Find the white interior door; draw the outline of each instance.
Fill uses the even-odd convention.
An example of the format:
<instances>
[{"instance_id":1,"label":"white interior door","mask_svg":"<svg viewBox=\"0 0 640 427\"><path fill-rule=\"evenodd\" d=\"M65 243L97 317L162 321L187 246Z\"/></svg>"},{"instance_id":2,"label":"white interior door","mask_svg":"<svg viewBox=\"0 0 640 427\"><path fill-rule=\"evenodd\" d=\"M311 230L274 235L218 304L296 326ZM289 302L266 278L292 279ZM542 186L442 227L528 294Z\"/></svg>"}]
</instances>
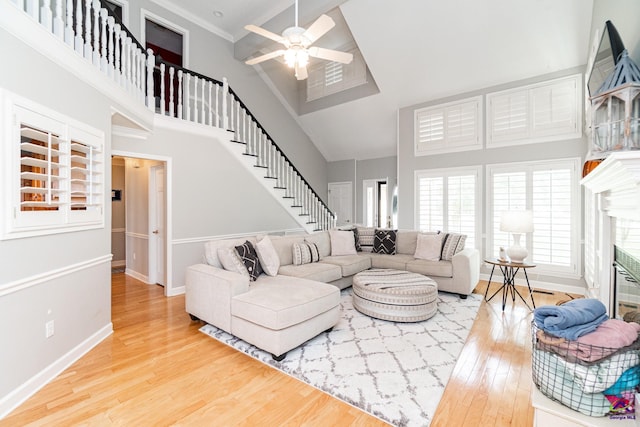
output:
<instances>
[{"instance_id":1,"label":"white interior door","mask_svg":"<svg viewBox=\"0 0 640 427\"><path fill-rule=\"evenodd\" d=\"M165 286L165 248L166 242L165 219L165 177L164 164L159 164L150 168L149 203L149 225L150 229L149 238L149 278L151 283L156 283Z\"/></svg>"},{"instance_id":2,"label":"white interior door","mask_svg":"<svg viewBox=\"0 0 640 427\"><path fill-rule=\"evenodd\" d=\"M336 182L328 184L329 202L329 208L337 215L337 226L346 225L353 223L353 197L352 182Z\"/></svg>"}]
</instances>

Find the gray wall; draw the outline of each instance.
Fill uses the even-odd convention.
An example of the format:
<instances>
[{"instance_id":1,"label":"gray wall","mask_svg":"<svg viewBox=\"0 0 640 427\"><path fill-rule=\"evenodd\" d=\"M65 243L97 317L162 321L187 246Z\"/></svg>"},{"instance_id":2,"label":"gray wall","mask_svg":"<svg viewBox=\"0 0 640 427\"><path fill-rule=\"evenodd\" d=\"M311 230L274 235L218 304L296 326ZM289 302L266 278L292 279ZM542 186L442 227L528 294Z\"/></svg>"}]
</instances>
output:
<instances>
[{"instance_id":1,"label":"gray wall","mask_svg":"<svg viewBox=\"0 0 640 427\"><path fill-rule=\"evenodd\" d=\"M37 375L59 361L74 349L79 348L100 331L108 333L111 329L110 277L110 204L105 197L105 227L86 231L70 232L46 236L0 241L0 342L2 346L0 355L0 411L9 397ZM110 129L110 105L93 87L78 81L54 62L45 58L0 28L0 43L5 58L11 58L12 66L0 66L0 87L103 131ZM51 320L55 321L55 334L50 338L45 338L45 323ZM110 181L111 169L107 164L105 171L107 187ZM110 151L110 136L106 133L105 150ZM0 144L12 144L16 142L1 137Z\"/></svg>"},{"instance_id":2,"label":"gray wall","mask_svg":"<svg viewBox=\"0 0 640 427\"><path fill-rule=\"evenodd\" d=\"M354 223L359 224L363 223L363 181L369 179L388 179L389 193L388 204L390 214L393 190L397 183L397 157L394 156L390 157L361 160L348 160L332 162L328 162L329 182L353 182L354 204Z\"/></svg>"},{"instance_id":3,"label":"gray wall","mask_svg":"<svg viewBox=\"0 0 640 427\"><path fill-rule=\"evenodd\" d=\"M112 162L112 174L111 187L112 189L121 191L121 200L111 202L112 210L112 216L111 227L112 231L111 238L112 265L117 266L125 265L126 248L125 241L125 228L126 224L125 207L126 203L125 180L125 168L123 159L119 159L119 162Z\"/></svg>"}]
</instances>

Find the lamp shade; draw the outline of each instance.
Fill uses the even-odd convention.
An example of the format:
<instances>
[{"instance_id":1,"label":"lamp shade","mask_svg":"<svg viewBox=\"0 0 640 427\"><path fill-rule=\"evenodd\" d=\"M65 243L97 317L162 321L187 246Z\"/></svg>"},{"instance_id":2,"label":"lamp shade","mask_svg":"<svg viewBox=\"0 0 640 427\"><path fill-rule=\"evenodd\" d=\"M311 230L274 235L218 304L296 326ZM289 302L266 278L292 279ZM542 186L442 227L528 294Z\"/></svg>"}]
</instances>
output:
<instances>
[{"instance_id":1,"label":"lamp shade","mask_svg":"<svg viewBox=\"0 0 640 427\"><path fill-rule=\"evenodd\" d=\"M502 213L500 225L500 231L515 233L528 233L534 231L533 222L533 213L529 210L522 210L520 211L506 211Z\"/></svg>"}]
</instances>

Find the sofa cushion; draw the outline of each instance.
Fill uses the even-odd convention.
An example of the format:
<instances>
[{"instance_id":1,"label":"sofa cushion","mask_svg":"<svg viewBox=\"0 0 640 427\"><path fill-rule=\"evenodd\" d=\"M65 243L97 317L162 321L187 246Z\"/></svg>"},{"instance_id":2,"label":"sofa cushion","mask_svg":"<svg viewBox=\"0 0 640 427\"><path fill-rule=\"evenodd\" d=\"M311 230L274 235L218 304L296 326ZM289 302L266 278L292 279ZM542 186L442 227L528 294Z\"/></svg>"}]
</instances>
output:
<instances>
[{"instance_id":1,"label":"sofa cushion","mask_svg":"<svg viewBox=\"0 0 640 427\"><path fill-rule=\"evenodd\" d=\"M421 274L426 276L449 277L453 277L453 264L449 261L432 261L420 259L416 259L406 263L406 270L412 272Z\"/></svg>"},{"instance_id":2,"label":"sofa cushion","mask_svg":"<svg viewBox=\"0 0 640 427\"><path fill-rule=\"evenodd\" d=\"M374 244L373 251L374 253L394 255L396 254L396 242L397 230L386 230L376 229L374 236Z\"/></svg>"},{"instance_id":3,"label":"sofa cushion","mask_svg":"<svg viewBox=\"0 0 640 427\"><path fill-rule=\"evenodd\" d=\"M413 255L398 254L394 255L390 255L376 254L374 253L370 255L371 258L372 268L389 268L393 269L404 270L407 262L415 260L414 259Z\"/></svg>"},{"instance_id":4,"label":"sofa cushion","mask_svg":"<svg viewBox=\"0 0 640 427\"><path fill-rule=\"evenodd\" d=\"M342 273L342 277L347 277L368 269L371 268L371 257L359 255L348 255L346 256L326 257L320 262L340 266Z\"/></svg>"},{"instance_id":5,"label":"sofa cushion","mask_svg":"<svg viewBox=\"0 0 640 427\"><path fill-rule=\"evenodd\" d=\"M259 275L263 273L263 270L256 252L251 242L245 241L242 245L236 246L235 249L249 274L251 281L255 281Z\"/></svg>"},{"instance_id":6,"label":"sofa cushion","mask_svg":"<svg viewBox=\"0 0 640 427\"><path fill-rule=\"evenodd\" d=\"M281 266L279 270L279 276L282 275L318 281L325 283L329 283L342 277L341 268L338 266L319 262L321 263L313 263L296 266L292 265Z\"/></svg>"},{"instance_id":7,"label":"sofa cushion","mask_svg":"<svg viewBox=\"0 0 640 427\"><path fill-rule=\"evenodd\" d=\"M218 248L234 248L235 246L243 244L247 239L253 244L257 243L254 237L248 237L246 238L212 240L205 243L205 251L204 256L207 264L218 268L224 268L219 258L218 253Z\"/></svg>"},{"instance_id":8,"label":"sofa cushion","mask_svg":"<svg viewBox=\"0 0 640 427\"><path fill-rule=\"evenodd\" d=\"M447 233L444 238L441 257L442 260L451 261L452 257L457 253L463 250L467 236L463 234L451 233Z\"/></svg>"},{"instance_id":9,"label":"sofa cushion","mask_svg":"<svg viewBox=\"0 0 640 427\"><path fill-rule=\"evenodd\" d=\"M283 236L276 239L272 239L272 242L280 260L280 266L290 265L293 263L292 248L293 243L299 243L304 241L304 236Z\"/></svg>"},{"instance_id":10,"label":"sofa cushion","mask_svg":"<svg viewBox=\"0 0 640 427\"><path fill-rule=\"evenodd\" d=\"M413 255L415 253L417 245L417 237L419 234L424 235L429 235L442 234L438 231L428 232L421 232L409 230L398 230L396 241L396 253L401 254Z\"/></svg>"},{"instance_id":11,"label":"sofa cushion","mask_svg":"<svg viewBox=\"0 0 640 427\"><path fill-rule=\"evenodd\" d=\"M366 252L372 252L373 248L375 228L371 227L357 227L358 239L361 251Z\"/></svg>"},{"instance_id":12,"label":"sofa cushion","mask_svg":"<svg viewBox=\"0 0 640 427\"><path fill-rule=\"evenodd\" d=\"M314 243L317 245L321 259L322 258L330 255L331 249L330 239L328 231L317 232L312 234L305 237L305 241Z\"/></svg>"},{"instance_id":13,"label":"sofa cushion","mask_svg":"<svg viewBox=\"0 0 640 427\"><path fill-rule=\"evenodd\" d=\"M264 271L267 275L273 276L277 275L280 264L280 261L277 253L273 245L269 236L266 236L257 243L255 248L262 267Z\"/></svg>"},{"instance_id":14,"label":"sofa cushion","mask_svg":"<svg viewBox=\"0 0 640 427\"><path fill-rule=\"evenodd\" d=\"M306 242L294 243L293 242L292 249L293 265L299 265L306 264L319 261L319 252L317 247L315 243L304 241Z\"/></svg>"},{"instance_id":15,"label":"sofa cushion","mask_svg":"<svg viewBox=\"0 0 640 427\"><path fill-rule=\"evenodd\" d=\"M330 229L329 233L331 244L331 256L352 255L356 255L357 253L355 247L354 237L353 233L349 230L344 230Z\"/></svg>"},{"instance_id":16,"label":"sofa cushion","mask_svg":"<svg viewBox=\"0 0 640 427\"><path fill-rule=\"evenodd\" d=\"M256 282L252 283L249 291L232 298L231 305L232 315L274 330L280 330L303 322L338 306L340 301L340 290L334 286L313 281L290 277L272 277L263 275Z\"/></svg>"},{"instance_id":17,"label":"sofa cushion","mask_svg":"<svg viewBox=\"0 0 640 427\"><path fill-rule=\"evenodd\" d=\"M234 247L223 247L217 249L219 262L221 263L223 269L229 271L233 272L238 273L248 278L251 278L245 266L237 252Z\"/></svg>"},{"instance_id":18,"label":"sofa cushion","mask_svg":"<svg viewBox=\"0 0 640 427\"><path fill-rule=\"evenodd\" d=\"M417 234L417 243L414 258L432 261L439 261L440 259L442 247L442 234Z\"/></svg>"}]
</instances>

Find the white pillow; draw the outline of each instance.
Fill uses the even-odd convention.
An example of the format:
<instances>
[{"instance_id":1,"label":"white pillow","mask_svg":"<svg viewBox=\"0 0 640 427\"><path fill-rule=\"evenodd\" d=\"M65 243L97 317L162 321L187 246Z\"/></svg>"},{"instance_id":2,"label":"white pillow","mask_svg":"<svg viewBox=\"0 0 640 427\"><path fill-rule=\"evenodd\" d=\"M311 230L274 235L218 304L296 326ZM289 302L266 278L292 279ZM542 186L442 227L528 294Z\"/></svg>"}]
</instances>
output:
<instances>
[{"instance_id":1,"label":"white pillow","mask_svg":"<svg viewBox=\"0 0 640 427\"><path fill-rule=\"evenodd\" d=\"M226 270L239 273L248 278L250 277L248 271L234 247L227 247L225 248L219 248L217 252L218 256L223 268Z\"/></svg>"},{"instance_id":2,"label":"white pillow","mask_svg":"<svg viewBox=\"0 0 640 427\"><path fill-rule=\"evenodd\" d=\"M332 229L329 232L331 244L331 256L353 255L357 255L355 244L354 233L351 231L336 230Z\"/></svg>"},{"instance_id":3,"label":"white pillow","mask_svg":"<svg viewBox=\"0 0 640 427\"><path fill-rule=\"evenodd\" d=\"M439 261L442 248L442 238L443 234L425 234L419 233L417 236L417 242L414 257L418 259L422 259L432 261Z\"/></svg>"},{"instance_id":4,"label":"white pillow","mask_svg":"<svg viewBox=\"0 0 640 427\"><path fill-rule=\"evenodd\" d=\"M265 273L270 276L276 276L280 265L280 261L276 250L268 235L264 237L264 238L257 243L255 248L261 265Z\"/></svg>"}]
</instances>

